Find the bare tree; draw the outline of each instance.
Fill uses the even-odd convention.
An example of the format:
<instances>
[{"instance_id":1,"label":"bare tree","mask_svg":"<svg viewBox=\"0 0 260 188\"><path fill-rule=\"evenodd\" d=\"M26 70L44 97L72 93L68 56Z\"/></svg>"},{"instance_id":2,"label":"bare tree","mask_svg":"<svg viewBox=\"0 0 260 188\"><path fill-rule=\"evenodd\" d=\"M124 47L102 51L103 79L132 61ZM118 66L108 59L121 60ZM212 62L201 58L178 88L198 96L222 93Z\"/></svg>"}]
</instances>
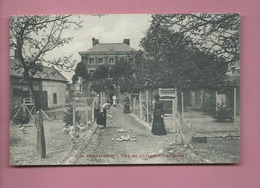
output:
<instances>
[{"instance_id":1,"label":"bare tree","mask_svg":"<svg viewBox=\"0 0 260 188\"><path fill-rule=\"evenodd\" d=\"M35 123L37 127L37 137L38 155L41 159L46 157L46 147L45 140L43 123L41 113L42 107L38 96L33 87L32 79L34 75L38 73L43 71L43 63L46 62L66 71L70 71L75 63L71 60L71 56L62 56L52 60L53 61L46 61L45 55L56 48L60 47L69 43L73 39L70 37L65 37L63 34L65 30L73 28L78 30L81 26L81 22L73 20L70 15L45 15L43 16L14 16L10 18L10 48L14 51L16 55L19 59L19 64L16 64L16 69L20 69L23 73L23 77L27 82L35 102L35 106L37 113L36 119Z\"/></svg>"}]
</instances>

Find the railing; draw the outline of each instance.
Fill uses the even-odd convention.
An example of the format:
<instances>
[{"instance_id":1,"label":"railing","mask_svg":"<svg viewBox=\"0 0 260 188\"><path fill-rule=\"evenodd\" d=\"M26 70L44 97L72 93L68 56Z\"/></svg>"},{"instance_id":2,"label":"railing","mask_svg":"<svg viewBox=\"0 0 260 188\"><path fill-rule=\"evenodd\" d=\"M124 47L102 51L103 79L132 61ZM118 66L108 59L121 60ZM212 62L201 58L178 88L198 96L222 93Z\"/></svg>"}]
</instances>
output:
<instances>
[{"instance_id":1,"label":"railing","mask_svg":"<svg viewBox=\"0 0 260 188\"><path fill-rule=\"evenodd\" d=\"M23 104L27 106L32 105L34 105L34 101L33 98L23 98Z\"/></svg>"}]
</instances>

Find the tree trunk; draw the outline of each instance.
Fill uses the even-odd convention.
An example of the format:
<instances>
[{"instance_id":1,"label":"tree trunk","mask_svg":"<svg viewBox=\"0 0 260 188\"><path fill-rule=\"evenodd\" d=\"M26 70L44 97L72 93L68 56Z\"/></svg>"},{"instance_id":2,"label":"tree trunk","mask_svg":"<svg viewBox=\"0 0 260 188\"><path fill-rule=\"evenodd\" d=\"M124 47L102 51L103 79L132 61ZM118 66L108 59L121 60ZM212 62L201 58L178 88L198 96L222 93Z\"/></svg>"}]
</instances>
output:
<instances>
[{"instance_id":1,"label":"tree trunk","mask_svg":"<svg viewBox=\"0 0 260 188\"><path fill-rule=\"evenodd\" d=\"M41 102L34 89L33 86L32 78L29 76L29 72L27 67L26 66L24 61L22 60L20 61L22 62L24 69L24 75L28 83L30 89L33 96L35 107L37 114L35 120L35 125L37 129L37 149L38 159L41 158L46 158L46 147L44 129L42 115Z\"/></svg>"},{"instance_id":2,"label":"tree trunk","mask_svg":"<svg viewBox=\"0 0 260 188\"><path fill-rule=\"evenodd\" d=\"M44 158L46 158L46 147L44 131L42 115L42 112L41 111L37 111L35 122L35 123L37 130L37 150L38 160L40 160Z\"/></svg>"},{"instance_id":3,"label":"tree trunk","mask_svg":"<svg viewBox=\"0 0 260 188\"><path fill-rule=\"evenodd\" d=\"M37 129L37 149L38 159L41 159L46 158L46 147L45 138L43 122L42 115L41 103L40 99L37 95L33 87L33 85L32 81L30 77L28 77L28 84L31 90L33 97L35 105L36 112L37 112L35 121L35 125Z\"/></svg>"}]
</instances>

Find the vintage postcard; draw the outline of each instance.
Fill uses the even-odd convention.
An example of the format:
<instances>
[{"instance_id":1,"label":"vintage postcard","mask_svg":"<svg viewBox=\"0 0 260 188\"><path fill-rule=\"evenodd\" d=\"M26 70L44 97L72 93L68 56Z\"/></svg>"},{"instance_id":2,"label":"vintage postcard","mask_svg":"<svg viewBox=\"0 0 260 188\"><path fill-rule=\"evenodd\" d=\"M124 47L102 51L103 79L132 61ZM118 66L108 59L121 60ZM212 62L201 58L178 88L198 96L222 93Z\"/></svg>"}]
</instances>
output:
<instances>
[{"instance_id":1,"label":"vintage postcard","mask_svg":"<svg viewBox=\"0 0 260 188\"><path fill-rule=\"evenodd\" d=\"M228 14L107 14L85 15L27 15L10 17L10 165L101 165L176 164L224 164L239 163L240 157L240 15L236 13Z\"/></svg>"}]
</instances>

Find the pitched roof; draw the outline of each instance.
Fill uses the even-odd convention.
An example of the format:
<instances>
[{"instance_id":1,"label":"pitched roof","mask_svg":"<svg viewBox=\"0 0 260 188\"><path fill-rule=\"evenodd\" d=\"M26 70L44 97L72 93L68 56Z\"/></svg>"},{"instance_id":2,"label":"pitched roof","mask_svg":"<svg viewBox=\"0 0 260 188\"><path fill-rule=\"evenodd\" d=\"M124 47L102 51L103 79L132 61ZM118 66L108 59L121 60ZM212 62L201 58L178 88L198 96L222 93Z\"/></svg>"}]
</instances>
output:
<instances>
[{"instance_id":1,"label":"pitched roof","mask_svg":"<svg viewBox=\"0 0 260 188\"><path fill-rule=\"evenodd\" d=\"M99 43L97 44L88 50L87 51L79 52L79 54L90 54L88 53L94 54L98 54L103 53L108 54L123 53L127 53L135 51L137 51L133 48L124 43Z\"/></svg>"},{"instance_id":2,"label":"pitched roof","mask_svg":"<svg viewBox=\"0 0 260 188\"><path fill-rule=\"evenodd\" d=\"M57 81L68 82L68 80L57 70L53 67L51 67L43 66L43 70L44 71L40 72L39 71L32 77L36 79L49 80ZM22 69L18 67L21 67L19 61L14 59L10 59L10 76L22 77L23 75Z\"/></svg>"}]
</instances>

